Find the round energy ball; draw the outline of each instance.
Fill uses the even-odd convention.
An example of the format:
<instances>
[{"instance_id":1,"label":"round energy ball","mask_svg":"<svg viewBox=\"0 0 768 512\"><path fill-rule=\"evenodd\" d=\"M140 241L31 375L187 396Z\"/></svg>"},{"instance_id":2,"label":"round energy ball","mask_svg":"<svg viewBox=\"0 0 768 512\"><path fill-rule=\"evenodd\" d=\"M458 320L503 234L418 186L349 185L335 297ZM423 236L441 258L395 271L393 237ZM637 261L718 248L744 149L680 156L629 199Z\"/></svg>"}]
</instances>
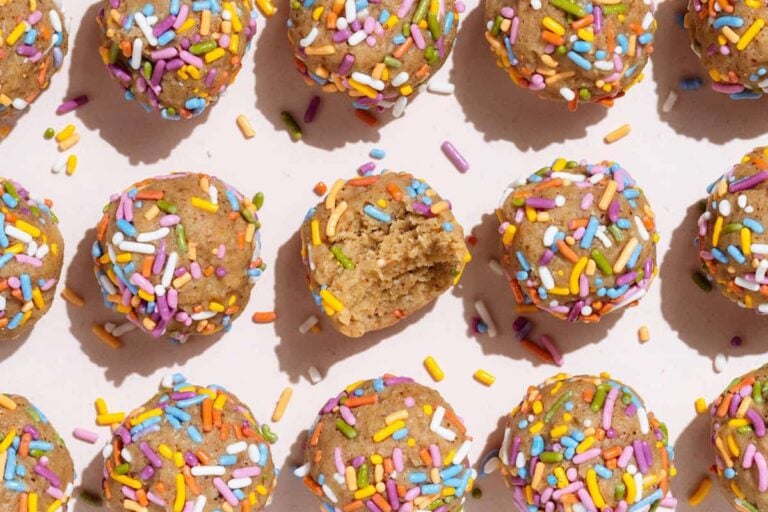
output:
<instances>
[{"instance_id":1,"label":"round energy ball","mask_svg":"<svg viewBox=\"0 0 768 512\"><path fill-rule=\"evenodd\" d=\"M4 477L4 482L0 489L0 511L54 510L67 512L74 487L73 483L75 475L72 458L63 440L44 414L25 398L17 395L0 395L0 469Z\"/></svg>"},{"instance_id":2,"label":"round energy ball","mask_svg":"<svg viewBox=\"0 0 768 512\"><path fill-rule=\"evenodd\" d=\"M457 282L470 257L463 238L463 230L451 211L451 203L443 199L425 182L405 173L388 172L383 174L336 181L323 201L307 213L301 229L302 255L307 272L309 287L316 302L335 328L346 336L355 337L390 326L424 307Z\"/></svg>"},{"instance_id":3,"label":"round energy ball","mask_svg":"<svg viewBox=\"0 0 768 512\"><path fill-rule=\"evenodd\" d=\"M503 474L508 486L514 493L514 502L519 512L566 510L633 511L655 510L659 507L674 509L676 502L670 492L670 480L677 473L673 464L674 450L668 443L667 428L646 407L642 399L629 387L607 376L575 376L559 375L536 387L530 387L524 399L509 416L500 453Z\"/></svg>"},{"instance_id":4,"label":"round energy ball","mask_svg":"<svg viewBox=\"0 0 768 512\"><path fill-rule=\"evenodd\" d=\"M377 379L359 382L348 387L325 404L310 432L305 452L306 464L296 470L307 486L322 502L324 510L397 510L401 512L436 510L447 512L461 512L466 493L470 491L476 476L467 459L472 442L462 421L436 390L415 383L412 379L386 375Z\"/></svg>"},{"instance_id":5,"label":"round energy ball","mask_svg":"<svg viewBox=\"0 0 768 512\"><path fill-rule=\"evenodd\" d=\"M212 175L193 173L179 173L144 180L111 197L99 224L92 252L95 262L95 273L102 290L105 305L155 337L165 336L179 342L194 334L208 335L230 328L233 320L241 314L247 304L252 286L265 268L260 256L261 245L256 205L235 189Z\"/></svg>"},{"instance_id":6,"label":"round energy ball","mask_svg":"<svg viewBox=\"0 0 768 512\"><path fill-rule=\"evenodd\" d=\"M711 7L705 2L698 0L689 0L688 9L684 22L691 38L692 48L698 56L713 81L712 87L715 91L730 95L734 99L755 98L760 97L768 86L766 74L768 70L768 54L765 49L768 39L768 32L763 31L768 8L758 2L735 2L727 1Z\"/></svg>"},{"instance_id":7,"label":"round energy ball","mask_svg":"<svg viewBox=\"0 0 768 512\"><path fill-rule=\"evenodd\" d=\"M3 45L0 51L0 141L10 132L12 118L16 117L32 103L42 91L48 88L51 78L60 68L68 49L68 36L58 2L53 0L39 0L32 2L25 0L5 0L0 7L0 33L3 40Z\"/></svg>"},{"instance_id":8,"label":"round energy ball","mask_svg":"<svg viewBox=\"0 0 768 512\"><path fill-rule=\"evenodd\" d=\"M505 192L497 214L500 221L501 249L501 263L518 304L533 304L559 318L572 321L597 322L605 314L636 303L644 296L658 270L656 262L656 245L658 241L654 214L642 191L624 168L612 161L590 164L559 159L551 166L543 168L530 176L511 185Z\"/></svg>"},{"instance_id":9,"label":"round energy ball","mask_svg":"<svg viewBox=\"0 0 768 512\"><path fill-rule=\"evenodd\" d=\"M768 366L764 366L733 381L711 406L712 424L711 440L716 458L716 470L720 486L724 494L736 510L762 511L768 509L768 450L765 445L766 427L765 419L767 410L764 390L768 390Z\"/></svg>"},{"instance_id":10,"label":"round energy ball","mask_svg":"<svg viewBox=\"0 0 768 512\"><path fill-rule=\"evenodd\" d=\"M656 26L653 0L631 0L624 2L594 2L587 0L485 0L486 37L497 60L497 65L505 70L515 84L533 91L541 98L567 101L574 110L578 103L592 102L610 106L632 86L643 78L643 70L652 51Z\"/></svg>"},{"instance_id":11,"label":"round energy ball","mask_svg":"<svg viewBox=\"0 0 768 512\"><path fill-rule=\"evenodd\" d=\"M294 0L291 4L290 18L288 24L288 38L295 51L296 65L308 84L319 84L325 92L341 92L352 96L356 109L393 108L393 116L400 117L410 98L418 92L418 88L441 68L451 52L456 36L459 16L464 10L464 4L458 0L387 0L371 2L320 0L305 2Z\"/></svg>"},{"instance_id":12,"label":"round energy ball","mask_svg":"<svg viewBox=\"0 0 768 512\"><path fill-rule=\"evenodd\" d=\"M754 149L710 187L705 212L699 217L698 224L699 229L697 242L699 258L703 270L726 297L745 308L754 309L759 313L768 313L768 277L768 237L765 233L765 225L768 218L764 203L768 184L768 163L768 147Z\"/></svg>"},{"instance_id":13,"label":"round energy ball","mask_svg":"<svg viewBox=\"0 0 768 512\"><path fill-rule=\"evenodd\" d=\"M241 68L243 59L256 32L256 10L253 0L150 0L146 1L126 0L103 0L104 5L96 19L102 29L101 56L110 73L125 91L125 99L138 101L147 111L159 111L163 118L174 120L198 116L218 99L234 81Z\"/></svg>"},{"instance_id":14,"label":"round energy ball","mask_svg":"<svg viewBox=\"0 0 768 512\"><path fill-rule=\"evenodd\" d=\"M32 197L29 191L17 182L4 178L0 178L2 208L0 210L0 247L3 253L0 257L0 308L0 341L19 337L29 331L48 311L54 299L63 263L64 242L57 225L58 219L51 209L52 201Z\"/></svg>"},{"instance_id":15,"label":"round energy ball","mask_svg":"<svg viewBox=\"0 0 768 512\"><path fill-rule=\"evenodd\" d=\"M165 383L165 388L115 426L112 441L105 447L102 486L107 507L112 510L142 510L141 502L149 502L148 509L165 511L192 510L204 512L222 510L261 510L269 504L276 481L276 473L269 445L276 438L268 427L259 425L248 408L233 394L217 386L200 387L186 382L183 376L176 375Z\"/></svg>"}]
</instances>

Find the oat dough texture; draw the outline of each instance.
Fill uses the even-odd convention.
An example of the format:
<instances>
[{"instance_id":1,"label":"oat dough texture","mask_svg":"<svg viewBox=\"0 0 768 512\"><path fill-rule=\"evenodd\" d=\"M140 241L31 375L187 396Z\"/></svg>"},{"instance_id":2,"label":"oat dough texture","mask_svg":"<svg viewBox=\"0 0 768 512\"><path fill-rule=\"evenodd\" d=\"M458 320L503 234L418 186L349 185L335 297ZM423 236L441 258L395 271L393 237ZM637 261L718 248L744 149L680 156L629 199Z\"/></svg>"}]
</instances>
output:
<instances>
[{"instance_id":1,"label":"oat dough texture","mask_svg":"<svg viewBox=\"0 0 768 512\"><path fill-rule=\"evenodd\" d=\"M643 70L652 51L656 26L653 0L629 0L621 2L594 2L582 0L485 0L486 38L497 60L498 66L505 70L514 83L533 92L543 99L568 101L572 110L579 103L594 102L609 106L643 77Z\"/></svg>"},{"instance_id":2,"label":"oat dough texture","mask_svg":"<svg viewBox=\"0 0 768 512\"><path fill-rule=\"evenodd\" d=\"M533 304L560 318L572 321L595 322L608 313L638 302L646 293L657 273L655 216L642 190L625 169L615 162L585 163L559 159L551 166L543 168L525 179L512 184L504 193L501 207L496 211L500 222L501 262L517 302L521 304Z\"/></svg>"},{"instance_id":3,"label":"oat dough texture","mask_svg":"<svg viewBox=\"0 0 768 512\"><path fill-rule=\"evenodd\" d=\"M344 92L352 97L356 107L365 109L393 107L393 115L399 116L412 96L418 92L418 86L434 75L448 58L455 40L460 13L464 11L463 2L453 0L389 0L356 2L352 0L293 0L291 6L288 28L288 38L295 51L297 67L310 85L319 84L325 92Z\"/></svg>"},{"instance_id":4,"label":"oat dough texture","mask_svg":"<svg viewBox=\"0 0 768 512\"><path fill-rule=\"evenodd\" d=\"M16 117L48 87L52 76L60 69L68 48L68 36L64 23L64 19L57 2L50 0L38 0L34 4L27 0L0 0L0 31L3 43L0 47L0 140L4 138L10 130L12 119Z\"/></svg>"},{"instance_id":5,"label":"oat dough texture","mask_svg":"<svg viewBox=\"0 0 768 512\"><path fill-rule=\"evenodd\" d=\"M242 66L242 61L256 32L256 10L253 0L105 0L97 18L102 30L100 54L110 73L125 91L125 99L136 100L148 111L159 111L163 118L176 120L198 116L217 100L234 81Z\"/></svg>"},{"instance_id":6,"label":"oat dough texture","mask_svg":"<svg viewBox=\"0 0 768 512\"><path fill-rule=\"evenodd\" d=\"M336 181L323 201L309 211L301 228L302 254L307 271L309 286L317 304L327 315L332 325L345 336L355 337L390 326L424 307L458 281L469 256L463 237L463 230L453 215L450 202L441 198L427 183L405 173L390 173Z\"/></svg>"},{"instance_id":7,"label":"oat dough texture","mask_svg":"<svg viewBox=\"0 0 768 512\"><path fill-rule=\"evenodd\" d=\"M0 202L0 248L3 253L0 257L0 341L18 337L28 332L48 311L54 300L63 264L64 241L58 228L58 219L51 209L53 203L49 200L35 199L20 183L4 178L0 178L1 197Z\"/></svg>"},{"instance_id":8,"label":"oat dough texture","mask_svg":"<svg viewBox=\"0 0 768 512\"><path fill-rule=\"evenodd\" d=\"M463 423L437 391L415 383L412 379L386 375L380 378L354 383L324 405L316 422L310 430L305 453L305 465L297 470L307 486L323 502L323 510L396 510L402 512L414 512L424 510L459 512L476 476L467 459L472 442Z\"/></svg>"},{"instance_id":9,"label":"oat dough texture","mask_svg":"<svg viewBox=\"0 0 768 512\"><path fill-rule=\"evenodd\" d=\"M153 511L193 510L203 512L227 510L261 510L269 504L276 481L276 475L269 444L264 436L271 436L271 430L265 433L248 408L233 394L217 386L202 387L193 385L177 377L171 387L163 390L116 425L111 443L106 447L102 485L107 507L111 510L140 510L142 506Z\"/></svg>"},{"instance_id":10,"label":"oat dough texture","mask_svg":"<svg viewBox=\"0 0 768 512\"><path fill-rule=\"evenodd\" d=\"M500 455L503 473L517 509L521 512L565 510L639 511L675 508L676 500L671 496L670 481L676 471L672 463L675 450L669 445L666 427L647 408L643 401L633 389L607 376L576 376L558 375L535 387L530 387L523 400L509 415Z\"/></svg>"},{"instance_id":11,"label":"oat dough texture","mask_svg":"<svg viewBox=\"0 0 768 512\"><path fill-rule=\"evenodd\" d=\"M768 87L766 74L768 63L768 31L763 30L768 12L768 7L762 2L754 0L725 0L717 3L717 8L712 4L698 0L689 0L685 23L691 38L692 48L699 57L713 82L712 86L715 91L729 95L734 99L747 99L760 97Z\"/></svg>"},{"instance_id":12,"label":"oat dough texture","mask_svg":"<svg viewBox=\"0 0 768 512\"><path fill-rule=\"evenodd\" d=\"M711 439L712 447L716 460L716 472L722 491L735 510L763 511L768 510L768 448L766 444L766 427L765 420L768 409L765 400L765 394L768 389L768 366L764 366L732 381L726 389L711 406L712 426Z\"/></svg>"},{"instance_id":13,"label":"oat dough texture","mask_svg":"<svg viewBox=\"0 0 768 512\"><path fill-rule=\"evenodd\" d=\"M766 294L768 263L768 237L765 233L765 227L768 216L766 193L768 189L768 147L755 149L743 157L741 161L709 187L706 209L698 219L698 254L703 270L725 296L742 307L752 309L761 314L768 313L768 301Z\"/></svg>"},{"instance_id":14,"label":"oat dough texture","mask_svg":"<svg viewBox=\"0 0 768 512\"><path fill-rule=\"evenodd\" d=\"M260 227L255 204L235 189L215 177L198 173L179 173L145 180L110 198L98 227L92 253L95 260L95 273L101 288L105 304L154 337L164 336L181 343L194 334L206 335L229 329L233 320L241 314L248 301L252 287L265 268L260 256Z\"/></svg>"},{"instance_id":15,"label":"oat dough texture","mask_svg":"<svg viewBox=\"0 0 768 512\"><path fill-rule=\"evenodd\" d=\"M9 512L33 510L56 510L67 511L72 493L75 474L71 456L63 440L44 414L24 397L16 395L0 395L0 468L4 481L0 489L0 510Z\"/></svg>"}]
</instances>

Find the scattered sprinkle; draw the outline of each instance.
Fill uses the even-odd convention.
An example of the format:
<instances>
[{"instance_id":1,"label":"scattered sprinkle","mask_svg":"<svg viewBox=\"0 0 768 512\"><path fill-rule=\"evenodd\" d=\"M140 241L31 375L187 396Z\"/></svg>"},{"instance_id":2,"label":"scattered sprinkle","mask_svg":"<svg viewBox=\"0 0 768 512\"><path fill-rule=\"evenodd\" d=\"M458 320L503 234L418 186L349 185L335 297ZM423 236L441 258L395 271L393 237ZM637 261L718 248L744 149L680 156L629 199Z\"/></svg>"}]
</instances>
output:
<instances>
[{"instance_id":1,"label":"scattered sprinkle","mask_svg":"<svg viewBox=\"0 0 768 512\"><path fill-rule=\"evenodd\" d=\"M82 428L75 428L73 432L73 437L79 440L87 443L94 444L98 441L99 435L95 432Z\"/></svg>"},{"instance_id":2,"label":"scattered sprinkle","mask_svg":"<svg viewBox=\"0 0 768 512\"><path fill-rule=\"evenodd\" d=\"M356 117L367 125L371 127L375 127L378 123L378 119L370 112L366 110L356 109L354 113Z\"/></svg>"},{"instance_id":3,"label":"scattered sprinkle","mask_svg":"<svg viewBox=\"0 0 768 512\"><path fill-rule=\"evenodd\" d=\"M322 376L319 370L314 366L310 366L308 370L309 378L310 381L313 385L318 383L322 380Z\"/></svg>"},{"instance_id":4,"label":"scattered sprinkle","mask_svg":"<svg viewBox=\"0 0 768 512\"><path fill-rule=\"evenodd\" d=\"M743 343L743 339L739 336L733 336L731 340L730 341L731 346L736 347L740 347Z\"/></svg>"},{"instance_id":5,"label":"scattered sprinkle","mask_svg":"<svg viewBox=\"0 0 768 512\"><path fill-rule=\"evenodd\" d=\"M277 403L272 416L272 422L276 423L281 420L293 395L293 388L287 386L282 392Z\"/></svg>"},{"instance_id":6,"label":"scattered sprinkle","mask_svg":"<svg viewBox=\"0 0 768 512\"><path fill-rule=\"evenodd\" d=\"M313 122L317 114L321 101L321 97L316 95L311 98L304 115L304 122L308 124Z\"/></svg>"},{"instance_id":7,"label":"scattered sprinkle","mask_svg":"<svg viewBox=\"0 0 768 512\"><path fill-rule=\"evenodd\" d=\"M444 378L444 373L436 361L432 356L428 356L424 361L424 365L426 369L432 378L436 382L441 382Z\"/></svg>"},{"instance_id":8,"label":"scattered sprinkle","mask_svg":"<svg viewBox=\"0 0 768 512\"><path fill-rule=\"evenodd\" d=\"M303 135L300 127L292 115L286 111L282 111L281 114L281 118L285 126L288 131L291 138L294 142L301 140Z\"/></svg>"},{"instance_id":9,"label":"scattered sprinkle","mask_svg":"<svg viewBox=\"0 0 768 512\"><path fill-rule=\"evenodd\" d=\"M261 324L271 323L275 321L276 317L276 314L273 310L268 312L255 312L252 317L253 322Z\"/></svg>"},{"instance_id":10,"label":"scattered sprinkle","mask_svg":"<svg viewBox=\"0 0 768 512\"><path fill-rule=\"evenodd\" d=\"M474 374L474 379L484 385L488 387L492 386L497 378L494 375L487 371L482 369L478 369Z\"/></svg>"},{"instance_id":11,"label":"scattered sprinkle","mask_svg":"<svg viewBox=\"0 0 768 512\"><path fill-rule=\"evenodd\" d=\"M78 158L75 154L71 154L67 157L66 164L66 174L70 176L74 174L77 168Z\"/></svg>"},{"instance_id":12,"label":"scattered sprinkle","mask_svg":"<svg viewBox=\"0 0 768 512\"><path fill-rule=\"evenodd\" d=\"M241 132L246 139L250 139L255 136L255 132L251 123L249 119L245 115L241 114L236 119L236 123Z\"/></svg>"},{"instance_id":13,"label":"scattered sprinkle","mask_svg":"<svg viewBox=\"0 0 768 512\"><path fill-rule=\"evenodd\" d=\"M83 307L85 303L84 298L69 287L65 287L61 293L61 297L70 303L77 307Z\"/></svg>"},{"instance_id":14,"label":"scattered sprinkle","mask_svg":"<svg viewBox=\"0 0 768 512\"><path fill-rule=\"evenodd\" d=\"M449 159L456 169L463 173L467 172L469 169L469 164L465 158L461 155L450 141L444 141L441 146L441 149L448 159Z\"/></svg>"},{"instance_id":15,"label":"scattered sprinkle","mask_svg":"<svg viewBox=\"0 0 768 512\"><path fill-rule=\"evenodd\" d=\"M313 188L313 192L318 196L323 196L327 191L327 186L324 182L320 181Z\"/></svg>"},{"instance_id":16,"label":"scattered sprinkle","mask_svg":"<svg viewBox=\"0 0 768 512\"><path fill-rule=\"evenodd\" d=\"M689 91L693 91L697 90L701 88L703 83L701 79L697 77L690 77L681 79L679 85L682 90Z\"/></svg>"},{"instance_id":17,"label":"scattered sprinkle","mask_svg":"<svg viewBox=\"0 0 768 512\"><path fill-rule=\"evenodd\" d=\"M299 325L298 331L302 334L306 334L311 330L318 324L319 320L317 316L312 315Z\"/></svg>"},{"instance_id":18,"label":"scattered sprinkle","mask_svg":"<svg viewBox=\"0 0 768 512\"><path fill-rule=\"evenodd\" d=\"M488 263L492 271L497 274L501 276L504 274L503 268L498 260L494 259L490 259Z\"/></svg>"},{"instance_id":19,"label":"scattered sprinkle","mask_svg":"<svg viewBox=\"0 0 768 512\"><path fill-rule=\"evenodd\" d=\"M662 112L667 113L672 111L678 99L678 93L674 90L670 90L662 106Z\"/></svg>"},{"instance_id":20,"label":"scattered sprinkle","mask_svg":"<svg viewBox=\"0 0 768 512\"><path fill-rule=\"evenodd\" d=\"M692 279L703 291L708 292L712 291L713 286L709 279L700 271L696 271L692 273Z\"/></svg>"},{"instance_id":21,"label":"scattered sprinkle","mask_svg":"<svg viewBox=\"0 0 768 512\"><path fill-rule=\"evenodd\" d=\"M539 343L544 347L551 357L554 363L558 366L563 366L564 362L564 358L556 345L554 341L549 335L544 334L539 337Z\"/></svg>"},{"instance_id":22,"label":"scattered sprinkle","mask_svg":"<svg viewBox=\"0 0 768 512\"><path fill-rule=\"evenodd\" d=\"M446 82L434 81L430 81L427 87L428 92L435 93L433 94L449 95L454 93L455 87L452 83Z\"/></svg>"},{"instance_id":23,"label":"scattered sprinkle","mask_svg":"<svg viewBox=\"0 0 768 512\"><path fill-rule=\"evenodd\" d=\"M93 324L92 328L92 332L102 341L114 349L119 349L122 345L122 341L118 338L106 330L105 327L99 324Z\"/></svg>"},{"instance_id":24,"label":"scattered sprinkle","mask_svg":"<svg viewBox=\"0 0 768 512\"><path fill-rule=\"evenodd\" d=\"M604 142L607 144L611 144L627 136L630 132L631 128L630 124L625 124L607 134L604 138Z\"/></svg>"},{"instance_id":25,"label":"scattered sprinkle","mask_svg":"<svg viewBox=\"0 0 768 512\"><path fill-rule=\"evenodd\" d=\"M487 327L487 333L490 338L496 337L498 333L495 323L489 312L485 303L481 300L477 300L475 303L475 308L482 321Z\"/></svg>"},{"instance_id":26,"label":"scattered sprinkle","mask_svg":"<svg viewBox=\"0 0 768 512\"><path fill-rule=\"evenodd\" d=\"M386 154L386 152L382 149L378 148L374 148L368 153L371 158L379 160L385 158Z\"/></svg>"},{"instance_id":27,"label":"scattered sprinkle","mask_svg":"<svg viewBox=\"0 0 768 512\"><path fill-rule=\"evenodd\" d=\"M715 373L721 373L724 371L727 364L727 356L722 353L718 353L714 359L713 365Z\"/></svg>"},{"instance_id":28,"label":"scattered sprinkle","mask_svg":"<svg viewBox=\"0 0 768 512\"><path fill-rule=\"evenodd\" d=\"M707 401L703 398L697 398L694 404L697 414L703 414L707 412L708 408Z\"/></svg>"},{"instance_id":29,"label":"scattered sprinkle","mask_svg":"<svg viewBox=\"0 0 768 512\"><path fill-rule=\"evenodd\" d=\"M688 500L689 505L694 506L694 507L700 505L707 496L711 490L712 486L712 482L709 476L704 476L696 490L690 496Z\"/></svg>"},{"instance_id":30,"label":"scattered sprinkle","mask_svg":"<svg viewBox=\"0 0 768 512\"><path fill-rule=\"evenodd\" d=\"M56 110L56 115L61 115L66 114L73 111L89 102L89 99L87 95L81 95L76 97L69 100L64 101Z\"/></svg>"},{"instance_id":31,"label":"scattered sprinkle","mask_svg":"<svg viewBox=\"0 0 768 512\"><path fill-rule=\"evenodd\" d=\"M50 127L45 130L45 131L43 135L44 139L47 140L52 140L55 135L55 130Z\"/></svg>"},{"instance_id":32,"label":"scattered sprinkle","mask_svg":"<svg viewBox=\"0 0 768 512\"><path fill-rule=\"evenodd\" d=\"M649 342L650 338L650 334L649 329L646 325L642 326L638 329L638 338L641 343Z\"/></svg>"}]
</instances>

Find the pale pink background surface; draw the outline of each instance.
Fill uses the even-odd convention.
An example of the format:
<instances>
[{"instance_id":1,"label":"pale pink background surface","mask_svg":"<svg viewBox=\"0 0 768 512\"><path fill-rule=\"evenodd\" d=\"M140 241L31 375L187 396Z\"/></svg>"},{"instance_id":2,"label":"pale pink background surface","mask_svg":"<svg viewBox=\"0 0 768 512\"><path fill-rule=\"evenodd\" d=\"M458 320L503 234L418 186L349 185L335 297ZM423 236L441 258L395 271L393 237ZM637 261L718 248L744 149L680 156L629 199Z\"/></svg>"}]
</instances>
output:
<instances>
[{"instance_id":1,"label":"pale pink background surface","mask_svg":"<svg viewBox=\"0 0 768 512\"><path fill-rule=\"evenodd\" d=\"M431 382L421 364L426 355L434 355L447 375L437 387L465 419L475 437L474 460L500 442L500 418L519 401L527 387L559 371L532 360L513 338L514 303L503 282L486 264L496 251L494 208L506 183L562 156L577 159L617 159L644 185L659 218L661 275L641 305L593 326L570 326L536 314L537 333L551 333L565 353L567 373L609 372L635 387L666 422L677 445L679 476L674 486L687 512L685 499L710 464L706 418L695 418L693 403L698 396L713 398L731 379L765 362L767 320L737 309L715 294L702 294L689 277L696 265L692 243L698 202L709 182L761 141L768 125L765 102L732 102L709 91L683 92L673 112L661 114L661 104L682 75L701 73L674 18L679 5L666 0L659 8L660 27L653 65L643 82L612 110L586 106L574 115L516 89L495 66L483 40L482 14L470 0L454 55L436 79L455 83L455 96L421 95L402 118L373 131L355 119L341 98L324 98L316 123L305 127L305 140L293 144L280 124L279 111L288 109L300 118L312 93L295 74L284 32L286 7L264 27L239 79L204 122L168 123L126 103L103 69L97 54L96 8L86 0L68 0L74 46L63 71L0 148L2 174L21 180L37 195L54 198L67 246L63 282L87 297L87 308L77 310L58 298L49 314L25 340L0 344L0 391L25 394L47 413L69 444L85 488L99 490L100 449L109 432L102 428L99 446L73 440L70 433L77 425L95 429L93 399L102 395L113 410L127 410L149 398L167 371L182 371L196 383L221 383L237 393L266 422L280 392L287 385L295 386L295 395L282 422L274 427L281 437L274 449L277 464L284 470L271 511L314 510L314 499L290 473L301 456L300 436L324 400L352 381L389 372L413 376L427 384ZM257 285L246 313L220 341L199 339L179 348L135 334L126 337L124 349L113 351L90 334L90 324L113 318L102 308L90 266L91 232L109 195L139 179L174 170L199 170L216 174L248 193L263 191L267 200L262 212L264 255L270 269ZM316 310L305 289L296 232L307 208L317 201L312 185L353 174L374 146L388 151L383 167L420 174L452 202L458 219L479 237L473 260L460 286L440 298L433 307L397 327L355 342L336 335L326 324L321 335L299 335L297 325ZM76 176L52 175L48 169L58 156L55 145L40 136L48 125L59 129L71 121L78 127L83 140L75 150L81 160ZM498 475L479 481L485 497L467 503L470 512L512 510ZM475 298L484 298L499 325L500 335L494 339L469 334L468 322ZM463 176L440 153L440 143L451 139L472 165ZM75 113L57 119L52 113L63 98L87 92L92 102ZM626 122L632 123L632 135L610 147L601 142L604 134ZM241 112L251 118L258 136L246 142L234 123ZM257 326L247 318L255 311L278 310L277 323ZM485 368L498 376L495 386L486 389L471 378L477 368ZM730 357L725 374L714 374L711 361L719 351ZM313 387L306 378L308 365L319 367L325 379ZM726 506L715 491L701 510L725 510ZM635 333L641 325L648 325L653 340L643 346ZM745 346L733 350L728 342L735 333L744 337ZM76 512L93 509L78 502Z\"/></svg>"}]
</instances>

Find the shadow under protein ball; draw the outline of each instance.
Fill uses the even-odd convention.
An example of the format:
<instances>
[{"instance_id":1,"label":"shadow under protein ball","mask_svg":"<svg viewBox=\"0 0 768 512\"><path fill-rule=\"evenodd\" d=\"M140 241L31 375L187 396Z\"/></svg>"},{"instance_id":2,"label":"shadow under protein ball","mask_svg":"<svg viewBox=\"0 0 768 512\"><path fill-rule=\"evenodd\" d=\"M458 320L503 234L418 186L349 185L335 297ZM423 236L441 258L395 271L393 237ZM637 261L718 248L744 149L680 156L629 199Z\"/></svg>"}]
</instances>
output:
<instances>
[{"instance_id":1,"label":"shadow under protein ball","mask_svg":"<svg viewBox=\"0 0 768 512\"><path fill-rule=\"evenodd\" d=\"M558 319L544 312L527 313L522 315L516 312L516 302L505 277L494 272L488 264L491 259L499 260L499 248L498 219L494 213L483 214L480 224L472 228L469 233L477 238L477 243L469 248L473 258L472 262L467 266L460 282L454 289L453 293L464 301L464 313L468 333L476 338L486 355L497 354L516 359L528 359L534 365L552 365L535 357L519 344L512 326L513 322L520 316L526 316L534 325L527 339L537 343L539 335L546 334L551 336L560 350L564 354L575 351L585 346L606 339L610 331L622 315L622 311L611 313L595 324L573 323ZM477 316L475 302L480 299L484 301L494 319L499 334L494 339L485 334L472 333L470 326L471 318ZM554 372L556 367L552 366Z\"/></svg>"},{"instance_id":2,"label":"shadow under protein ball","mask_svg":"<svg viewBox=\"0 0 768 512\"><path fill-rule=\"evenodd\" d=\"M261 27L255 51L256 107L277 131L286 131L285 125L281 117L281 112L288 111L302 128L303 136L300 143L323 149L343 148L347 143L364 142L375 142L381 139L379 130L390 122L401 123L408 126L408 109L400 119L394 119L389 111L374 114L378 121L376 126L370 127L356 117L349 97L342 93L326 94L317 85L309 87L295 67L293 51L287 37L287 23L290 6L287 2L282 4L277 13L267 20L266 26ZM304 123L305 110L313 96L318 96L322 99L313 123Z\"/></svg>"},{"instance_id":3,"label":"shadow under protein ball","mask_svg":"<svg viewBox=\"0 0 768 512\"><path fill-rule=\"evenodd\" d=\"M733 100L727 95L713 91L707 71L691 49L689 35L682 26L681 16L685 13L687 2L683 0L668 0L658 4L656 17L659 25L656 35L655 50L652 56L653 66L653 79L656 83L658 115L660 119L681 135L700 140L708 140L717 144L723 144L736 139L748 139L768 133L768 116L760 115L758 110L768 108L768 98L753 100ZM687 78L699 78L703 82L700 89L693 91L680 90L680 81ZM667 113L662 111L671 89L677 92L678 98L672 110Z\"/></svg>"},{"instance_id":4,"label":"shadow under protein ball","mask_svg":"<svg viewBox=\"0 0 768 512\"><path fill-rule=\"evenodd\" d=\"M495 58L485 39L484 3L469 12L461 22L458 39L453 54L453 66L450 73L450 80L455 86L455 96L462 108L467 122L483 133L485 141L508 140L521 150L541 150L552 144L580 138L586 135L587 127L597 123L607 115L607 108L593 104L580 105L576 112L569 112L565 102L557 102L540 99L532 92L518 87L510 80L505 71L497 67ZM628 97L616 101L631 101L631 90ZM643 87L642 83L636 87Z\"/></svg>"},{"instance_id":5,"label":"shadow under protein ball","mask_svg":"<svg viewBox=\"0 0 768 512\"><path fill-rule=\"evenodd\" d=\"M122 88L112 78L103 63L98 51L101 34L96 18L102 2L97 2L87 9L74 35L74 48L71 54L67 99L85 94L89 97L89 103L77 109L74 113L88 129L97 132L102 139L135 164L156 162L170 155L176 146L191 134L194 129L206 122L211 107L198 117L179 121L169 121L162 118L158 112L147 112L135 101L125 101Z\"/></svg>"},{"instance_id":6,"label":"shadow under protein ball","mask_svg":"<svg viewBox=\"0 0 768 512\"><path fill-rule=\"evenodd\" d=\"M68 268L63 286L69 286L84 298L85 303L84 307L78 307L67 301L67 313L70 320L70 332L80 343L83 351L94 364L104 368L105 379L120 385L128 376L135 374L149 376L159 369L183 364L187 361L201 354L222 337L223 333L207 336L192 336L185 344L174 344L164 338L153 338L137 329L121 337L123 343L121 348L115 350L101 341L92 331L92 326L110 321L120 325L127 320L104 307L100 288L94 275L91 248L97 231L93 228L87 231L76 247L76 252Z\"/></svg>"},{"instance_id":7,"label":"shadow under protein ball","mask_svg":"<svg viewBox=\"0 0 768 512\"><path fill-rule=\"evenodd\" d=\"M692 278L692 273L700 268L694 241L698 231L697 221L701 213L700 205L694 204L687 209L685 217L670 237L671 245L663 260L660 269L662 314L669 325L685 343L706 357L713 358L721 352L731 357L765 353L767 347L763 336L768 330L768 317L759 315L753 310L743 309L720 294L716 286L708 293L699 288ZM745 340L741 347L732 347L729 342L736 334Z\"/></svg>"},{"instance_id":8,"label":"shadow under protein ball","mask_svg":"<svg viewBox=\"0 0 768 512\"><path fill-rule=\"evenodd\" d=\"M291 382L297 382L302 376L306 377L310 365L319 369L322 374L326 374L333 365L367 349L388 338L395 337L410 325L419 321L434 308L435 301L396 324L383 330L368 333L360 338L349 338L339 333L324 319L325 314L316 306L306 283L305 271L300 254L301 245L299 232L296 232L288 241L279 248L274 268L275 276L275 309L277 317L274 323L274 331L280 342L275 349L281 371L286 373ZM311 315L315 315L319 320L320 332L301 334L297 328Z\"/></svg>"}]
</instances>

